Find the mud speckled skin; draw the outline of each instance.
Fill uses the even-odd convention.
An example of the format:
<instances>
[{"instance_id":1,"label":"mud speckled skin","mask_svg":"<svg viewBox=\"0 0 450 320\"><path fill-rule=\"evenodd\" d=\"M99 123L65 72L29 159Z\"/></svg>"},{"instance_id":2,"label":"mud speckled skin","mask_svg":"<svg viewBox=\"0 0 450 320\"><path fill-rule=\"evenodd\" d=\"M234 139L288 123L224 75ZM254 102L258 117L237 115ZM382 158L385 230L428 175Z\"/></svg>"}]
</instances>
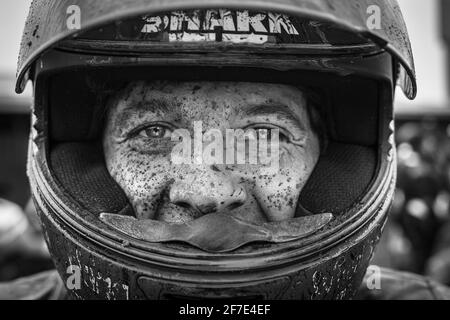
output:
<instances>
[{"instance_id":1,"label":"mud speckled skin","mask_svg":"<svg viewBox=\"0 0 450 320\"><path fill-rule=\"evenodd\" d=\"M205 214L217 212L227 212L237 218L254 223L288 220L295 217L299 195L318 161L320 150L319 139L311 127L304 95L300 89L286 85L220 82L188 82L184 83L166 82L132 83L110 100L104 139L105 158L109 172L125 192L139 219L153 219L173 223L183 223L191 221ZM280 155L279 168L268 170L262 165L204 165L192 164L178 165L173 163L171 155L175 143L171 141L171 131L178 129L187 129L194 138L193 126L196 121L203 121L203 132L216 128L225 134L226 129L255 129L273 127L280 129ZM144 131L155 126L166 132L159 138L149 137Z\"/></svg>"}]
</instances>

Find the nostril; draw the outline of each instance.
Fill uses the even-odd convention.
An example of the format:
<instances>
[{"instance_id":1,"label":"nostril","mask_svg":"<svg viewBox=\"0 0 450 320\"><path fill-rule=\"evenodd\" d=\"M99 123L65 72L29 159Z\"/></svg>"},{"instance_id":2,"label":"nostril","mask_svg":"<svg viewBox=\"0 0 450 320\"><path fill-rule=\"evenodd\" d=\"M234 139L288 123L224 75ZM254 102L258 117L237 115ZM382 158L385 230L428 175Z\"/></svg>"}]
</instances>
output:
<instances>
[{"instance_id":1,"label":"nostril","mask_svg":"<svg viewBox=\"0 0 450 320\"><path fill-rule=\"evenodd\" d=\"M231 211L240 207L245 203L242 201L236 201L232 203L227 206L227 209Z\"/></svg>"},{"instance_id":2,"label":"nostril","mask_svg":"<svg viewBox=\"0 0 450 320\"><path fill-rule=\"evenodd\" d=\"M247 193L246 188L242 185L235 183L227 177L220 176L218 181L208 184L211 180L202 179L200 184L200 179L192 181L189 185L185 182L174 183L171 187L169 193L169 201L183 212L182 208L187 210L186 214L192 213L198 216L199 214L204 215L220 212L226 212L234 210L245 205L247 198Z\"/></svg>"},{"instance_id":3,"label":"nostril","mask_svg":"<svg viewBox=\"0 0 450 320\"><path fill-rule=\"evenodd\" d=\"M177 201L179 202L175 202L175 206L176 205L180 207L188 209L192 208L192 207L188 202L182 201Z\"/></svg>"},{"instance_id":4,"label":"nostril","mask_svg":"<svg viewBox=\"0 0 450 320\"><path fill-rule=\"evenodd\" d=\"M211 203L209 204L205 204L197 206L197 210L201 212L201 213L205 215L217 212L218 209L216 204L215 203Z\"/></svg>"},{"instance_id":5,"label":"nostril","mask_svg":"<svg viewBox=\"0 0 450 320\"><path fill-rule=\"evenodd\" d=\"M209 202L204 204L200 204L196 205L195 203L191 203L187 201L178 201L174 202L174 204L182 208L193 210L194 210L204 215L217 212L218 210L218 206L213 202Z\"/></svg>"}]
</instances>

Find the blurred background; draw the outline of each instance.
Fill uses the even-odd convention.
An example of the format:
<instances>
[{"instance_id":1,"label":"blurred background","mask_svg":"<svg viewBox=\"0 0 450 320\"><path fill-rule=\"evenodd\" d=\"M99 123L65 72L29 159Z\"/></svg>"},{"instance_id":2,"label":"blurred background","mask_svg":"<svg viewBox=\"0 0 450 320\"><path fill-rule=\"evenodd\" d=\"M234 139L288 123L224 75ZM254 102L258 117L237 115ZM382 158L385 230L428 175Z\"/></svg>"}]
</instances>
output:
<instances>
[{"instance_id":1,"label":"blurred background","mask_svg":"<svg viewBox=\"0 0 450 320\"><path fill-rule=\"evenodd\" d=\"M399 93L397 99L397 136L399 167L398 189L391 217L373 262L378 265L427 275L450 286L450 105L449 96L450 50L450 21L450 0L399 0L408 26L415 56L419 89L418 98L412 102L407 100ZM23 26L31 0L0 1L0 38L2 42L0 52L0 200L0 268L0 282L52 268L41 235L32 205L29 201L30 195L26 173L27 142L29 131L29 109L31 98L31 89L21 96L14 95L14 82L17 58Z\"/></svg>"}]
</instances>

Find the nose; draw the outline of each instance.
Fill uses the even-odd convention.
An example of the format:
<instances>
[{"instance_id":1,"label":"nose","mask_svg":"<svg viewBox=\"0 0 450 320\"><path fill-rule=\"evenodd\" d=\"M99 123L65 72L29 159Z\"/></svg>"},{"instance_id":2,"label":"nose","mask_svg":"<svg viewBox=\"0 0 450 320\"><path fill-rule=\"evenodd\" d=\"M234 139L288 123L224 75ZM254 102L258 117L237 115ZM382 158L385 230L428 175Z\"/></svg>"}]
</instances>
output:
<instances>
[{"instance_id":1,"label":"nose","mask_svg":"<svg viewBox=\"0 0 450 320\"><path fill-rule=\"evenodd\" d=\"M236 209L244 204L247 199L247 193L245 187L235 182L231 176L219 171L215 166L206 170L197 169L193 172L187 173L173 183L170 190L170 201L176 205L194 210L202 215Z\"/></svg>"}]
</instances>

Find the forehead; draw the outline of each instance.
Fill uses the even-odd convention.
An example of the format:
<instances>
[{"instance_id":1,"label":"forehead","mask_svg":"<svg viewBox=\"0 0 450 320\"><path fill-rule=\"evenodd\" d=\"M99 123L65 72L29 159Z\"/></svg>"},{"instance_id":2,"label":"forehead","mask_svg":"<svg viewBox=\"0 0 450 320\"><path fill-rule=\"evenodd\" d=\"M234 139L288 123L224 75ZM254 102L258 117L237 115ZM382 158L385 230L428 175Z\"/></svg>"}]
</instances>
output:
<instances>
[{"instance_id":1,"label":"forehead","mask_svg":"<svg viewBox=\"0 0 450 320\"><path fill-rule=\"evenodd\" d=\"M182 106L183 102L196 103L201 103L204 108L211 106L210 102L214 102L215 107L219 103L225 103L227 107L233 108L233 106L244 107L264 103L282 104L288 106L292 104L300 105L304 104L304 92L299 88L292 86L280 84L257 83L243 82L179 82L153 81L149 82L135 82L131 83L117 94L112 104L120 109L141 108L143 102L154 102L156 100L170 104L170 108L166 108L168 112Z\"/></svg>"}]
</instances>

